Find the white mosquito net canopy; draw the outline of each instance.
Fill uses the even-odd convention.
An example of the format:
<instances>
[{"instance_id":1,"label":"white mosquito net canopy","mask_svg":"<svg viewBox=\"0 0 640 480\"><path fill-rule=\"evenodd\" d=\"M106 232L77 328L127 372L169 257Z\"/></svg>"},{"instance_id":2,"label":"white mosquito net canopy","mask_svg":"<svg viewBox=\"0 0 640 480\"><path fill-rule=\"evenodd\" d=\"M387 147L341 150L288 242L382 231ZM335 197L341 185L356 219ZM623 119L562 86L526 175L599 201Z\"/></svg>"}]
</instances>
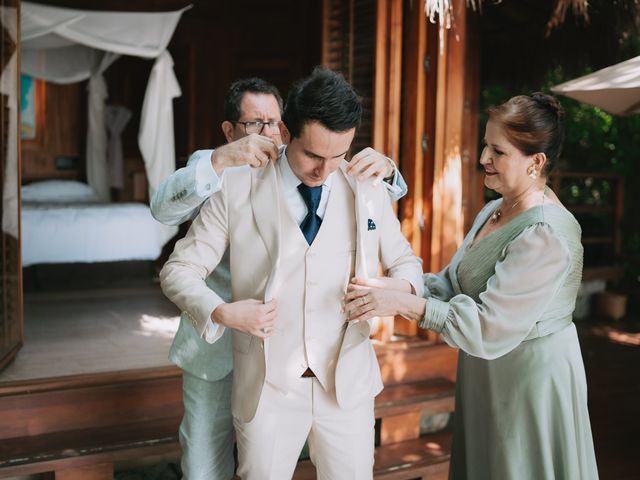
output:
<instances>
[{"instance_id":1,"label":"white mosquito net canopy","mask_svg":"<svg viewBox=\"0 0 640 480\"><path fill-rule=\"evenodd\" d=\"M66 84L88 80L88 126L86 148L87 180L102 200L109 200L110 175L107 163L107 136L105 122L105 100L109 94L103 73L120 55L130 55L155 60L148 82L142 108L138 143L144 162L151 195L165 177L174 172L175 160L173 117L173 98L180 96L181 91L173 70L173 60L166 49L184 9L172 12L125 12L91 11L54 7L23 1L21 9L21 41L22 48L21 71L33 77L60 84Z\"/></svg>"}]
</instances>

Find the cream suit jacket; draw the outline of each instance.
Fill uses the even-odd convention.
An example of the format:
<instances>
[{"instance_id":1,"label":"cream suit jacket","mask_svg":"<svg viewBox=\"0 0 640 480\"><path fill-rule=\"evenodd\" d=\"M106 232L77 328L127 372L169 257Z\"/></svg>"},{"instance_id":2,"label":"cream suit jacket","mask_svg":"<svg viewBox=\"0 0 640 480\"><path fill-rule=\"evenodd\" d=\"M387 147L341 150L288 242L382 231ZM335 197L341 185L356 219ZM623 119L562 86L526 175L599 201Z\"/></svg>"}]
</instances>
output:
<instances>
[{"instance_id":1,"label":"cream suit jacket","mask_svg":"<svg viewBox=\"0 0 640 480\"><path fill-rule=\"evenodd\" d=\"M342 184L349 184L352 209L330 210L328 205L323 227L330 218L340 220L347 230L354 230L352 245L330 245L336 252L354 250L354 266L347 267L336 293L329 300L316 298L305 282L283 282L290 255L291 218L280 190L279 173L272 162L262 169L238 168L227 171L224 189L205 203L184 239L180 240L160 275L164 293L191 317L197 330L201 335L213 310L224 301L203 282L220 260L226 248L230 244L231 259L232 295L234 301L251 298L270 300L275 297L281 307L289 299L304 298L327 304L316 316L316 326L338 321L344 327L344 315L339 313L342 297L351 274L367 277L377 275L379 262L390 277L407 279L421 296L423 287L421 264L400 232L399 224L392 209L385 189L373 186L371 181L357 182L345 173L346 161L335 173ZM351 408L379 393L382 388L378 363L370 341L370 322L349 322L340 332L335 358L311 366L326 390L334 389L338 403L342 408ZM281 390L288 391L284 372L291 373L288 365L279 363L289 352L268 351L277 343L273 338L263 340L235 330L232 334L234 360L233 413L239 420L247 422L254 417L265 379ZM296 316L305 316L302 310L279 308L276 330L280 321L290 326L295 324ZM287 328L280 331L282 335L297 335L301 333ZM310 356L313 352L311 345L304 345ZM336 258L324 258L323 262L334 262ZM333 185L329 200L336 195ZM222 335L225 329L220 327L217 335ZM293 365L300 370L305 365ZM330 244L331 236L324 239Z\"/></svg>"}]
</instances>

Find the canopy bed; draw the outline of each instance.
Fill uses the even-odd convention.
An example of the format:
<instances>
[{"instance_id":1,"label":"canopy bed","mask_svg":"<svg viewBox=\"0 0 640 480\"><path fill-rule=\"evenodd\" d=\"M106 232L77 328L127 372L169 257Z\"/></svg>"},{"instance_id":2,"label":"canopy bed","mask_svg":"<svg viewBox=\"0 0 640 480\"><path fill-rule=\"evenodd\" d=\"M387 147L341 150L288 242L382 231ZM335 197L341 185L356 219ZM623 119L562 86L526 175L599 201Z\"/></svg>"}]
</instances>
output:
<instances>
[{"instance_id":1,"label":"canopy bed","mask_svg":"<svg viewBox=\"0 0 640 480\"><path fill-rule=\"evenodd\" d=\"M119 136L131 114L125 109L106 106L107 86L103 73L121 54L155 60L147 83L140 119L138 146L143 160L149 194L153 193L163 179L172 173L175 167L173 115L173 99L182 94L173 70L173 60L166 49L184 9L172 12L122 12L77 10L22 2L21 17L22 49L21 72L34 78L60 84L68 84L87 80L86 184L50 180L22 186L22 234L23 266L42 263L97 262L128 260L153 260L159 256L163 245L177 232L177 228L161 225L152 218L148 206L140 203L110 203L110 189L122 184L122 148Z\"/></svg>"},{"instance_id":2,"label":"canopy bed","mask_svg":"<svg viewBox=\"0 0 640 480\"><path fill-rule=\"evenodd\" d=\"M86 184L69 180L49 180L22 186L22 262L24 267L36 264L53 263L83 263L146 260L154 260L160 256L164 244L175 234L175 230L159 223L152 217L148 206L142 203L100 202L92 189Z\"/></svg>"}]
</instances>

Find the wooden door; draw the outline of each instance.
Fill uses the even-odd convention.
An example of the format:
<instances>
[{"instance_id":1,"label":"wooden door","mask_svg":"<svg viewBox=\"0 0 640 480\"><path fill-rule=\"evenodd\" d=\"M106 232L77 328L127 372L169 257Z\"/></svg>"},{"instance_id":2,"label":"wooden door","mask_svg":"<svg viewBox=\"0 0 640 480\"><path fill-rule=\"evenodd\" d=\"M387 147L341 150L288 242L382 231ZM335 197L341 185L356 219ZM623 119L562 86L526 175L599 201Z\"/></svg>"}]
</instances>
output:
<instances>
[{"instance_id":1,"label":"wooden door","mask_svg":"<svg viewBox=\"0 0 640 480\"><path fill-rule=\"evenodd\" d=\"M18 46L19 34L19 0L0 0L0 21L2 28L2 41L0 49L0 64L2 68L0 79L0 186L2 202L0 219L0 369L10 362L22 345L23 339L21 260L20 253L20 200L19 196L20 174L19 141L20 97L19 50Z\"/></svg>"}]
</instances>

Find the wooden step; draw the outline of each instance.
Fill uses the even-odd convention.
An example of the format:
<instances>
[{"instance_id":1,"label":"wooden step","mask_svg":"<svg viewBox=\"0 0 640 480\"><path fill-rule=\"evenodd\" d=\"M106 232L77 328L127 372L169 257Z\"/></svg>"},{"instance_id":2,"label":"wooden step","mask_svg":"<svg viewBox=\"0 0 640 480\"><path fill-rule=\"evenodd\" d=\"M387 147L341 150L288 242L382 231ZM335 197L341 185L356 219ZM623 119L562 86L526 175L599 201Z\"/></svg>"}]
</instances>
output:
<instances>
[{"instance_id":1,"label":"wooden step","mask_svg":"<svg viewBox=\"0 0 640 480\"><path fill-rule=\"evenodd\" d=\"M419 411L429 414L445 413L452 412L454 407L455 383L445 378L439 377L423 381L390 386L385 388L376 398L375 407L376 418L382 418L412 411Z\"/></svg>"},{"instance_id":2,"label":"wooden step","mask_svg":"<svg viewBox=\"0 0 640 480\"><path fill-rule=\"evenodd\" d=\"M56 479L100 480L113 477L113 462L122 460L158 458L170 455L179 456L178 433L179 420L183 413L181 382L181 371L175 367L161 368L6 383L0 386L0 477L55 471Z\"/></svg>"},{"instance_id":3,"label":"wooden step","mask_svg":"<svg viewBox=\"0 0 640 480\"><path fill-rule=\"evenodd\" d=\"M164 367L156 369L136 370L7 383L0 385L0 446L6 439L35 436L71 430L79 431L147 421L179 417L183 414L182 393L182 371L175 367Z\"/></svg>"},{"instance_id":4,"label":"wooden step","mask_svg":"<svg viewBox=\"0 0 640 480\"><path fill-rule=\"evenodd\" d=\"M437 344L421 338L413 337L396 338L392 341L385 343L374 342L374 346L380 366L383 382L386 387L398 384L417 382L433 378L440 377L455 381L457 365L457 350L452 348L445 344Z\"/></svg>"},{"instance_id":5,"label":"wooden step","mask_svg":"<svg viewBox=\"0 0 640 480\"><path fill-rule=\"evenodd\" d=\"M412 480L416 479L433 480L446 480L448 473L452 434L448 432L443 432L408 441L394 443L389 445L377 447L375 453L374 478L378 480ZM292 480L316 480L315 468L311 462L307 460L299 463Z\"/></svg>"},{"instance_id":6,"label":"wooden step","mask_svg":"<svg viewBox=\"0 0 640 480\"><path fill-rule=\"evenodd\" d=\"M175 367L164 367L155 369L135 370L6 383L0 384L0 444L5 439L32 436L63 431L107 427L115 423L135 423L152 419L163 419L182 415L182 371ZM380 398L390 395L395 385L406 383L418 383L434 377L442 377L452 381L455 377L456 351L445 345L435 345L422 339L403 339L376 346L384 383L387 388ZM405 390L400 390L396 397L408 395Z\"/></svg>"},{"instance_id":7,"label":"wooden step","mask_svg":"<svg viewBox=\"0 0 640 480\"><path fill-rule=\"evenodd\" d=\"M443 413L450 413L454 411L455 395L455 383L443 378L437 378L424 381L387 387L376 397L375 408L376 418L380 419L379 433L379 444L384 445L420 437L421 417Z\"/></svg>"},{"instance_id":8,"label":"wooden step","mask_svg":"<svg viewBox=\"0 0 640 480\"><path fill-rule=\"evenodd\" d=\"M53 466L71 471L81 470L65 478L94 479L106 475L115 460L179 453L177 438L179 419L182 415L181 371L173 366L155 369L105 373L0 384L0 477L55 470ZM376 400L376 416L382 418L380 442L386 449L389 443L416 438L419 434L419 417L425 413L451 412L453 401L453 380L455 376L456 351L444 345L436 345L423 339L401 339L375 346L386 388ZM89 475L83 469L102 468L101 474Z\"/></svg>"},{"instance_id":9,"label":"wooden step","mask_svg":"<svg viewBox=\"0 0 640 480\"><path fill-rule=\"evenodd\" d=\"M113 475L113 463L118 461L169 455L179 456L178 429L181 418L169 418L123 425L119 424L106 427L67 431L2 440L0 444L0 477L24 475L52 471L56 471L56 478L65 476L60 472L75 472L73 476L65 475L69 478L88 478L96 472L109 472Z\"/></svg>"}]
</instances>

